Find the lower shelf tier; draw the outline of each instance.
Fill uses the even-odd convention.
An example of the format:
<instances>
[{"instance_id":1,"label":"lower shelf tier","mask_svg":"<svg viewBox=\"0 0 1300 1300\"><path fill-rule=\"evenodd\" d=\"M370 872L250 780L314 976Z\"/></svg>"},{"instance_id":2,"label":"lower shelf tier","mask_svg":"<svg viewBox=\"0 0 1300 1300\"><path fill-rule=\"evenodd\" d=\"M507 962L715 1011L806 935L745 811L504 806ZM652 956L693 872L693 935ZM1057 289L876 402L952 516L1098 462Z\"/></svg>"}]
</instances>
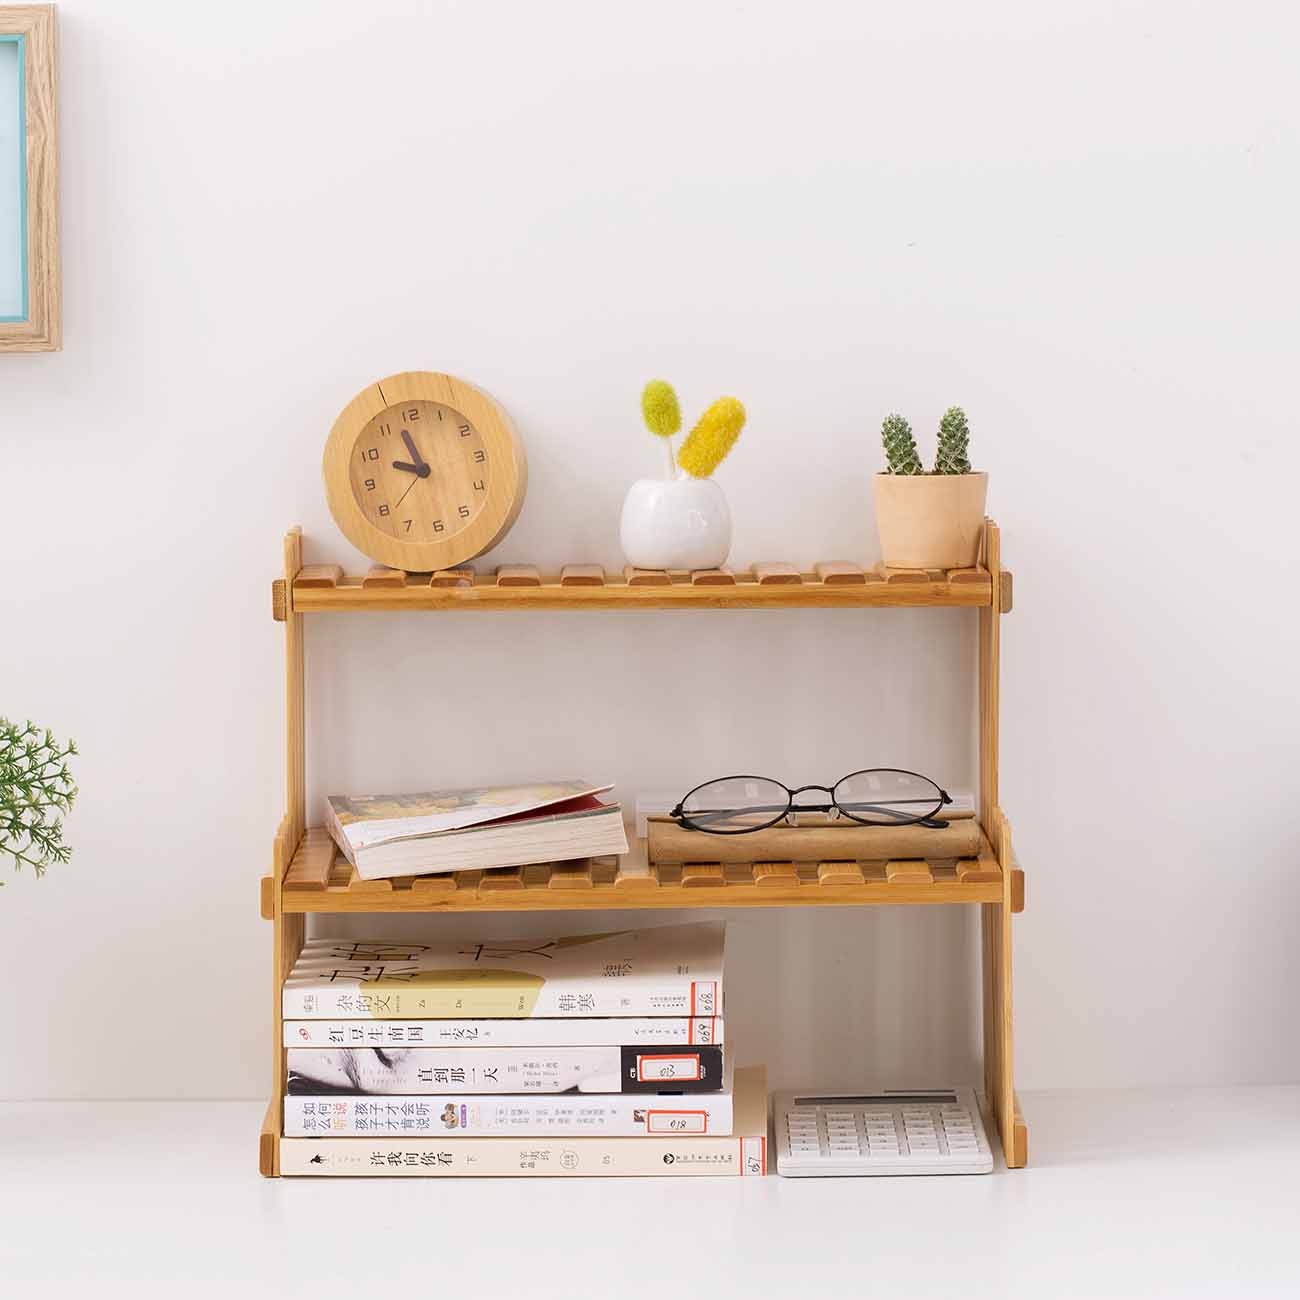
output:
<instances>
[{"instance_id":1,"label":"lower shelf tier","mask_svg":"<svg viewBox=\"0 0 1300 1300\"><path fill-rule=\"evenodd\" d=\"M940 862L921 859L865 862L770 862L735 864L648 865L643 840L625 857L376 881L361 880L323 828L308 829L284 874L281 909L287 913L331 913L617 909L652 909L829 905L997 903L1003 900L1003 874L985 836L978 857ZM273 879L263 879L262 914L274 915Z\"/></svg>"}]
</instances>

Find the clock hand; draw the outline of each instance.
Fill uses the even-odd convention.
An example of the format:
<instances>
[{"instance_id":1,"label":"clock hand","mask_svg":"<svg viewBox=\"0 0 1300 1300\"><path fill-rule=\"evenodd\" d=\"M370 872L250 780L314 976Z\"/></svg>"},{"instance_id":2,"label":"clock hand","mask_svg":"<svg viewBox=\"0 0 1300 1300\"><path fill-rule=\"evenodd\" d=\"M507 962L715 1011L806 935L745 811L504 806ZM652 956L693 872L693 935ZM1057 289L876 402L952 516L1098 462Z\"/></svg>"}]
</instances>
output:
<instances>
[{"instance_id":1,"label":"clock hand","mask_svg":"<svg viewBox=\"0 0 1300 1300\"><path fill-rule=\"evenodd\" d=\"M428 463L422 462L418 465L412 464L405 462L391 462L394 469L415 474L422 478L428 477L431 471L431 468Z\"/></svg>"},{"instance_id":2,"label":"clock hand","mask_svg":"<svg viewBox=\"0 0 1300 1300\"><path fill-rule=\"evenodd\" d=\"M399 508L402 502L420 479L418 476L411 482L393 507L395 512Z\"/></svg>"},{"instance_id":3,"label":"clock hand","mask_svg":"<svg viewBox=\"0 0 1300 1300\"><path fill-rule=\"evenodd\" d=\"M423 466L427 467L425 462L415 446L408 429L401 429L401 436L404 441L413 462L418 466Z\"/></svg>"}]
</instances>

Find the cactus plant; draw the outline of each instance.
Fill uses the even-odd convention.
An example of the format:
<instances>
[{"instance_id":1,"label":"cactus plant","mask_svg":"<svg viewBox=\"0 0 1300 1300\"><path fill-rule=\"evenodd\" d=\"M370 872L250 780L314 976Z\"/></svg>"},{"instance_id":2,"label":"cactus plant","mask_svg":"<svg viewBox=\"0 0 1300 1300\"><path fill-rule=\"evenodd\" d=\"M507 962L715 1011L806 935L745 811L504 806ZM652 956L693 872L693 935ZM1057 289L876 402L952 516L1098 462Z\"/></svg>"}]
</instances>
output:
<instances>
[{"instance_id":1,"label":"cactus plant","mask_svg":"<svg viewBox=\"0 0 1300 1300\"><path fill-rule=\"evenodd\" d=\"M933 473L949 475L971 473L971 467L968 457L969 428L966 415L960 407L952 406L946 411L940 421L938 433L938 446Z\"/></svg>"},{"instance_id":2,"label":"cactus plant","mask_svg":"<svg viewBox=\"0 0 1300 1300\"><path fill-rule=\"evenodd\" d=\"M887 472L892 474L913 475L924 473L910 424L901 414L893 413L886 417L882 424L882 437L888 465Z\"/></svg>"}]
</instances>

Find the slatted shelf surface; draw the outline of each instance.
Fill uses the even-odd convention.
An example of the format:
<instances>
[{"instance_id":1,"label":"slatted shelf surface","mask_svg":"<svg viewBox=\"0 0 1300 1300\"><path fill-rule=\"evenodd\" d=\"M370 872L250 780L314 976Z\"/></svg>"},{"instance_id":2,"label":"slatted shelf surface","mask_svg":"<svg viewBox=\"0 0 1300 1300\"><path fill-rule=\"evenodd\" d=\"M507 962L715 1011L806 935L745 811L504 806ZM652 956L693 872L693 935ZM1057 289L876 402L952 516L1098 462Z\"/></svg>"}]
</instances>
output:
<instances>
[{"instance_id":1,"label":"slatted shelf surface","mask_svg":"<svg viewBox=\"0 0 1300 1300\"><path fill-rule=\"evenodd\" d=\"M942 862L914 859L885 862L802 862L647 864L643 841L622 859L609 858L379 881L361 881L323 828L308 829L284 876L282 896L284 912L495 911L600 908L752 907L798 905L933 904L999 902L1002 898L1002 873L986 838L978 857Z\"/></svg>"},{"instance_id":2,"label":"slatted shelf surface","mask_svg":"<svg viewBox=\"0 0 1300 1300\"><path fill-rule=\"evenodd\" d=\"M421 575L374 567L366 575L346 575L338 565L305 565L292 581L291 606L294 613L364 610L545 607L567 609L695 607L718 608L918 606L988 607L993 597L989 571L981 567L944 570L866 568L847 561L826 561L806 572L783 562L759 563L749 570L722 569L680 572L628 568L612 575L596 564L568 564L555 574L543 574L536 565L506 564L487 574L464 568ZM282 581L272 600L277 618L283 618L286 604Z\"/></svg>"}]
</instances>

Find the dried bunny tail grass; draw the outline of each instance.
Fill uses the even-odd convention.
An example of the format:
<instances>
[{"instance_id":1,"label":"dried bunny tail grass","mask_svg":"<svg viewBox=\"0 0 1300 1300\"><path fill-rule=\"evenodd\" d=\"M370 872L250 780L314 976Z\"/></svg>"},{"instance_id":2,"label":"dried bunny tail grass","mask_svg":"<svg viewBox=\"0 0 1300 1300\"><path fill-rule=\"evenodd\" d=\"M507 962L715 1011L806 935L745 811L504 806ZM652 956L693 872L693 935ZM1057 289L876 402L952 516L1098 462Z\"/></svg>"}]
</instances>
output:
<instances>
[{"instance_id":1,"label":"dried bunny tail grass","mask_svg":"<svg viewBox=\"0 0 1300 1300\"><path fill-rule=\"evenodd\" d=\"M678 398L671 384L661 379L653 379L644 386L641 399L643 417L648 430L659 437L670 437L678 432L681 426L681 416Z\"/></svg>"},{"instance_id":2,"label":"dried bunny tail grass","mask_svg":"<svg viewBox=\"0 0 1300 1300\"><path fill-rule=\"evenodd\" d=\"M707 478L716 470L735 444L745 423L746 415L743 405L733 397L721 397L706 410L685 440L677 457L678 464L690 475L697 478Z\"/></svg>"}]
</instances>

